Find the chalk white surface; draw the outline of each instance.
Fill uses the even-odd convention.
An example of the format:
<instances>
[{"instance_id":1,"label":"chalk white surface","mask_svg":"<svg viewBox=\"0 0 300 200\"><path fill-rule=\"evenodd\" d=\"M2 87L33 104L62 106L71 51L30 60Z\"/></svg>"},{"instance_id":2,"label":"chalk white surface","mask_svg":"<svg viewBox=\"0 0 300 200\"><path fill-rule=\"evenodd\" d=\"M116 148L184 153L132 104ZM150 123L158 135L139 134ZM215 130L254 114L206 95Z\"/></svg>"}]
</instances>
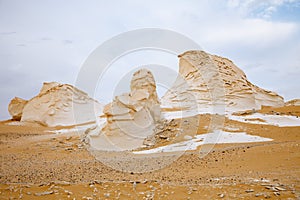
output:
<instances>
[{"instance_id":1,"label":"chalk white surface","mask_svg":"<svg viewBox=\"0 0 300 200\"><path fill-rule=\"evenodd\" d=\"M168 145L155 148L147 150L137 151L133 151L134 154L148 154L155 153L170 152L174 152L192 150L196 150L198 146L205 144L213 144L234 143L243 143L260 142L264 142L271 141L273 140L269 138L265 138L257 136L249 135L244 132L233 133L229 132L221 131L217 131L213 133L204 134L195 136L193 139L186 141Z\"/></svg>"},{"instance_id":2,"label":"chalk white surface","mask_svg":"<svg viewBox=\"0 0 300 200\"><path fill-rule=\"evenodd\" d=\"M272 125L276 126L283 127L300 126L300 118L295 117L297 116L279 115L270 115L258 113L254 113L254 114L243 116L228 115L227 117L232 120L246 123L255 124L259 124Z\"/></svg>"}]
</instances>

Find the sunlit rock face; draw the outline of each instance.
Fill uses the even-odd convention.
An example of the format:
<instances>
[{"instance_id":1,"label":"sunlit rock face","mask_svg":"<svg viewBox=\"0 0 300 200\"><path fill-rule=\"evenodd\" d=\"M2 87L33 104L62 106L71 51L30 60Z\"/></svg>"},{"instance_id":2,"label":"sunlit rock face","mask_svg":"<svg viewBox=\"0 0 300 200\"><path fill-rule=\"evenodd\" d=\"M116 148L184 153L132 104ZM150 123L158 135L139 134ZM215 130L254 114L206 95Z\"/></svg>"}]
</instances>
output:
<instances>
[{"instance_id":1,"label":"sunlit rock face","mask_svg":"<svg viewBox=\"0 0 300 200\"><path fill-rule=\"evenodd\" d=\"M19 120L17 121L21 120L22 115L23 111L23 109L27 103L29 101L19 98L20 97L17 97L13 98L10 102L10 103L8 107L9 114L10 114L13 120Z\"/></svg>"},{"instance_id":2,"label":"sunlit rock face","mask_svg":"<svg viewBox=\"0 0 300 200\"><path fill-rule=\"evenodd\" d=\"M117 151L124 150L129 150L137 148L143 145L143 142L145 138L154 133L156 123L160 121L161 116L160 105L156 91L156 86L154 78L151 72L145 69L141 69L133 74L130 87L131 89L130 93L126 93L115 97L111 103L105 106L103 112L104 114L102 124L93 129L88 131L88 139L91 148L101 150L113 150Z\"/></svg>"},{"instance_id":3,"label":"sunlit rock face","mask_svg":"<svg viewBox=\"0 0 300 200\"><path fill-rule=\"evenodd\" d=\"M262 105L279 107L284 105L283 98L276 93L262 89L249 82L244 72L240 69L229 59L214 55L211 55L203 51L187 51L179 56L179 75L173 86L163 97L161 101L163 108L174 111L179 110L192 110L201 113L217 113L222 109L225 111L230 112L253 109L259 109Z\"/></svg>"},{"instance_id":4,"label":"sunlit rock face","mask_svg":"<svg viewBox=\"0 0 300 200\"><path fill-rule=\"evenodd\" d=\"M28 102L24 107L22 116L20 121L27 122L34 122L39 123L43 125L51 127L60 126L69 126L91 122L96 120L96 116L100 115L102 114L103 106L99 103L90 97L84 92L71 85L66 84L62 84L54 82L45 83L41 89L39 94L28 101Z\"/></svg>"}]
</instances>

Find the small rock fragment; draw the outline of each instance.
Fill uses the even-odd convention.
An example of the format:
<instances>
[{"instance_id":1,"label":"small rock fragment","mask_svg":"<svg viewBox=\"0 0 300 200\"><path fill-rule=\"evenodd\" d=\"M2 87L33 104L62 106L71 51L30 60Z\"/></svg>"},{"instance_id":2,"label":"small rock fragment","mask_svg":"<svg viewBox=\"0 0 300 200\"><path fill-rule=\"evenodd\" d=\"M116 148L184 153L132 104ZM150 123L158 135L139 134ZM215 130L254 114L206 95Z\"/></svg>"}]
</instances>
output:
<instances>
[{"instance_id":1,"label":"small rock fragment","mask_svg":"<svg viewBox=\"0 0 300 200\"><path fill-rule=\"evenodd\" d=\"M54 191L44 191L46 192L35 193L35 196L40 196L49 195L54 193Z\"/></svg>"},{"instance_id":2,"label":"small rock fragment","mask_svg":"<svg viewBox=\"0 0 300 200\"><path fill-rule=\"evenodd\" d=\"M255 194L255 197L263 196L263 194L262 193L259 193Z\"/></svg>"},{"instance_id":3,"label":"small rock fragment","mask_svg":"<svg viewBox=\"0 0 300 200\"><path fill-rule=\"evenodd\" d=\"M71 191L65 190L63 191L68 195L72 195L73 193Z\"/></svg>"},{"instance_id":4,"label":"small rock fragment","mask_svg":"<svg viewBox=\"0 0 300 200\"><path fill-rule=\"evenodd\" d=\"M217 195L221 198L224 198L226 196L222 193Z\"/></svg>"},{"instance_id":5,"label":"small rock fragment","mask_svg":"<svg viewBox=\"0 0 300 200\"><path fill-rule=\"evenodd\" d=\"M249 193L254 192L254 190L253 189L249 189L244 192Z\"/></svg>"},{"instance_id":6,"label":"small rock fragment","mask_svg":"<svg viewBox=\"0 0 300 200\"><path fill-rule=\"evenodd\" d=\"M281 191L286 191L286 189L281 187L277 187L279 186L275 187L276 190Z\"/></svg>"},{"instance_id":7,"label":"small rock fragment","mask_svg":"<svg viewBox=\"0 0 300 200\"><path fill-rule=\"evenodd\" d=\"M56 185L66 186L72 184L70 182L64 181L54 181L53 183Z\"/></svg>"},{"instance_id":8,"label":"small rock fragment","mask_svg":"<svg viewBox=\"0 0 300 200\"><path fill-rule=\"evenodd\" d=\"M280 193L278 192L274 192L272 193L276 196L280 196Z\"/></svg>"},{"instance_id":9,"label":"small rock fragment","mask_svg":"<svg viewBox=\"0 0 300 200\"><path fill-rule=\"evenodd\" d=\"M72 147L68 147L64 149L67 151L72 151L74 149Z\"/></svg>"}]
</instances>

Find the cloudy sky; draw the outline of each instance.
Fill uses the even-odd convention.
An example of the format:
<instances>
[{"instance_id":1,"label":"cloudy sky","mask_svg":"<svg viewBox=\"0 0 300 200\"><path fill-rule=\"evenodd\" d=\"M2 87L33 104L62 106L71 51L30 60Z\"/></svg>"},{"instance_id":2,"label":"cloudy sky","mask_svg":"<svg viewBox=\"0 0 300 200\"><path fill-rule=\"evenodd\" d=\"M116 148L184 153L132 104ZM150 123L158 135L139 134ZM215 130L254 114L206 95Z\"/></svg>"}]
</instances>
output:
<instances>
[{"instance_id":1,"label":"cloudy sky","mask_svg":"<svg viewBox=\"0 0 300 200\"><path fill-rule=\"evenodd\" d=\"M250 81L263 88L275 91L283 96L287 100L300 97L300 0L214 0L172 0L168 1L156 0L147 1L129 0L120 1L82 0L68 0L64 1L56 0L0 0L0 119L8 118L7 106L10 100L16 96L27 99L37 94L43 82L52 81L74 84L78 73L82 65L90 53L98 46L115 35L128 31L143 28L157 28L168 29L184 35L197 42L204 51L230 58L246 73ZM135 66L163 62L178 68L176 56L164 55L166 53L148 52L126 56L113 64L116 70L122 66L128 66L127 71L132 70L131 66ZM95 98L106 103L111 97L111 85L104 83L104 92ZM111 74L106 83L115 84L118 78L116 74Z\"/></svg>"}]
</instances>

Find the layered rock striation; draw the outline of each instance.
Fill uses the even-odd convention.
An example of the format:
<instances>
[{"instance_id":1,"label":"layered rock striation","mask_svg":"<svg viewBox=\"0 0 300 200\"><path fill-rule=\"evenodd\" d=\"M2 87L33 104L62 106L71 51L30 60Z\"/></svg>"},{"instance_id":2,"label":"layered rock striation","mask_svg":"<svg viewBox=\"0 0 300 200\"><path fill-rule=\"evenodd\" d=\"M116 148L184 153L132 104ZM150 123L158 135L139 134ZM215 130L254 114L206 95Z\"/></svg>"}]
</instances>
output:
<instances>
[{"instance_id":1,"label":"layered rock striation","mask_svg":"<svg viewBox=\"0 0 300 200\"><path fill-rule=\"evenodd\" d=\"M219 56L211 55L203 51L187 51L179 56L179 75L173 86L163 97L161 101L164 108L168 110L192 110L201 113L218 113L222 109L226 112L230 112L253 109L260 109L262 105L278 107L284 105L283 98L274 92L268 91L258 87L251 83L247 78L244 72L240 69L230 60Z\"/></svg>"}]
</instances>

